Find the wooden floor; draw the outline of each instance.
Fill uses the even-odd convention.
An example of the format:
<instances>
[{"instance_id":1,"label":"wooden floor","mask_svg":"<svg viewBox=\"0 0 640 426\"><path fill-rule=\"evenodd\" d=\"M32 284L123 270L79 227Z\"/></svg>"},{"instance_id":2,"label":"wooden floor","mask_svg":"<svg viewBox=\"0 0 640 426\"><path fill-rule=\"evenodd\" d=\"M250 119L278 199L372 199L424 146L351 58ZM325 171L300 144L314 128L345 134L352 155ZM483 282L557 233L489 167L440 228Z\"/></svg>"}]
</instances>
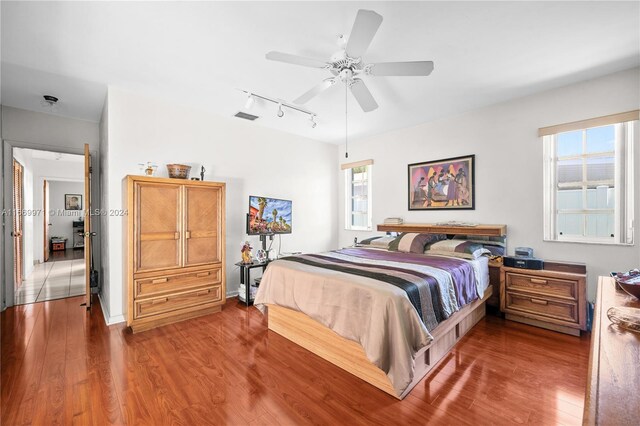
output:
<instances>
[{"instance_id":1,"label":"wooden floor","mask_svg":"<svg viewBox=\"0 0 640 426\"><path fill-rule=\"evenodd\" d=\"M214 424L385 424L454 424L580 424L586 383L589 337L577 338L506 321L489 316L481 321L435 369L403 401L399 401L273 333L267 331L266 321L254 307L247 308L231 299L220 313L133 335L122 325L107 327L98 303L88 315L79 297L14 307L1 314L1 379L2 425L37 424L141 424L152 425L175 424L193 425Z\"/></svg>"}]
</instances>

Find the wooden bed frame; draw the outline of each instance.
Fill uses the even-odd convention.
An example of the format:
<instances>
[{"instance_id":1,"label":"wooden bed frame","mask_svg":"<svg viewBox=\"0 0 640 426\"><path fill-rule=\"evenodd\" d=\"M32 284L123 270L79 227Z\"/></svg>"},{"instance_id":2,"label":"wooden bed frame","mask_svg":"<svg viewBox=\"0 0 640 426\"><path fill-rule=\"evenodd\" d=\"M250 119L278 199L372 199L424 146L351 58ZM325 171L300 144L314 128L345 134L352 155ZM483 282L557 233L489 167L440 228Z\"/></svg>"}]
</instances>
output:
<instances>
[{"instance_id":1,"label":"wooden bed frame","mask_svg":"<svg viewBox=\"0 0 640 426\"><path fill-rule=\"evenodd\" d=\"M329 328L319 323L303 313L275 305L268 305L268 328L326 360L391 395L401 400L413 389L428 372L434 368L463 336L481 319L486 315L485 302L492 295L493 289L489 284L482 298L467 305L437 326L431 333L434 339L431 343L416 354L414 376L411 383L401 395L397 394L386 374L369 360L360 344L342 337ZM476 227L466 227L446 226L447 233L470 235L506 235L506 225L482 225L482 231ZM426 224L411 224L411 232L439 232L436 225ZM383 230L379 224L378 230L393 232L406 232L408 225L385 225Z\"/></svg>"}]
</instances>

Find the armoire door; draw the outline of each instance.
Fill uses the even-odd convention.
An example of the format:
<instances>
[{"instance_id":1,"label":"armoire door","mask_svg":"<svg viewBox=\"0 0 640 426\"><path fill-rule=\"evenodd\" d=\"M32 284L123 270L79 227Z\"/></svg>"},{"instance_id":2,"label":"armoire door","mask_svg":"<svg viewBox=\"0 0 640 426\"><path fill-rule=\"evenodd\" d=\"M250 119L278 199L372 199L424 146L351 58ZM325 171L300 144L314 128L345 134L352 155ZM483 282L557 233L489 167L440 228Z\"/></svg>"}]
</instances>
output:
<instances>
[{"instance_id":1,"label":"armoire door","mask_svg":"<svg viewBox=\"0 0 640 426\"><path fill-rule=\"evenodd\" d=\"M176 184L144 182L136 182L134 187L135 195L135 272L139 272L181 267L181 186Z\"/></svg>"},{"instance_id":2,"label":"armoire door","mask_svg":"<svg viewBox=\"0 0 640 426\"><path fill-rule=\"evenodd\" d=\"M189 266L219 262L221 258L221 244L223 196L223 190L219 187L185 186L185 228L184 266Z\"/></svg>"}]
</instances>

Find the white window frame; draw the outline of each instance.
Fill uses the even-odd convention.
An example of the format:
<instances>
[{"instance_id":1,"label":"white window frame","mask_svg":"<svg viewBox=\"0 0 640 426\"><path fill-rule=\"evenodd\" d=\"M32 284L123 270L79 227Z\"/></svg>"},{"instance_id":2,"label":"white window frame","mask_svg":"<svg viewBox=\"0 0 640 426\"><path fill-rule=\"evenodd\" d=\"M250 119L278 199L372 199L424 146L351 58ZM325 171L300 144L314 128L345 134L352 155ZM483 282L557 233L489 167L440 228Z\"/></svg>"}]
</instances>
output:
<instances>
[{"instance_id":1,"label":"white window frame","mask_svg":"<svg viewBox=\"0 0 640 426\"><path fill-rule=\"evenodd\" d=\"M638 120L620 122L604 123L595 122L593 126L585 126L581 128L566 129L559 126L559 132L543 135L544 167L544 194L544 241L551 241L597 244L634 245L634 146L638 134ZM614 212L614 237L598 237L571 235L558 235L557 220L559 213L556 206L557 192L557 172L556 141L557 135L563 132L581 130L585 133L587 129L611 124L615 125L615 166L614 175L615 207ZM602 212L601 209L583 209L562 212L582 214ZM583 154L570 157L561 157L562 160L571 159L582 159L603 154L585 154L583 149ZM582 181L583 190L588 182Z\"/></svg>"},{"instance_id":2,"label":"white window frame","mask_svg":"<svg viewBox=\"0 0 640 426\"><path fill-rule=\"evenodd\" d=\"M372 192L373 160L367 160L361 162L346 164L341 167L344 171L345 193L345 230L372 231ZM366 226L357 226L353 224L353 216L354 212L352 208L354 195L352 194L353 174L353 169L359 167L367 167L367 180L367 191L366 200L367 198Z\"/></svg>"}]
</instances>

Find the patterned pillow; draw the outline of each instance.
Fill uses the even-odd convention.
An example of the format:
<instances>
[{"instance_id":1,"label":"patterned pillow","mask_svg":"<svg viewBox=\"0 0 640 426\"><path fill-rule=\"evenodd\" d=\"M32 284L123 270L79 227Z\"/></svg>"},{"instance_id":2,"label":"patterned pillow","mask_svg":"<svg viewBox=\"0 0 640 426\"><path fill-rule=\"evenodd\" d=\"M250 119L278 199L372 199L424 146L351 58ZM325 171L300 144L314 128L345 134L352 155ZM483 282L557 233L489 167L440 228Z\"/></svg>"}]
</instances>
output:
<instances>
[{"instance_id":1,"label":"patterned pillow","mask_svg":"<svg viewBox=\"0 0 640 426\"><path fill-rule=\"evenodd\" d=\"M385 237L377 238L373 239L370 243L369 246L375 248L384 249L388 249L389 245L394 241L396 237L388 236L383 236Z\"/></svg>"},{"instance_id":2,"label":"patterned pillow","mask_svg":"<svg viewBox=\"0 0 640 426\"><path fill-rule=\"evenodd\" d=\"M428 251L428 254L442 255L470 259L476 259L484 255L491 255L490 251L484 248L481 244L469 241L455 240L447 240L445 241L440 241L432 244Z\"/></svg>"},{"instance_id":3,"label":"patterned pillow","mask_svg":"<svg viewBox=\"0 0 640 426\"><path fill-rule=\"evenodd\" d=\"M494 255L498 256L502 256L506 254L506 236L487 236L465 235L455 235L452 239L459 240L466 240L466 241L480 244L484 248L490 251Z\"/></svg>"},{"instance_id":4,"label":"patterned pillow","mask_svg":"<svg viewBox=\"0 0 640 426\"><path fill-rule=\"evenodd\" d=\"M427 246L447 238L445 234L432 234L410 233L403 233L392 242L389 246L389 251L398 251L408 253L418 253L422 254Z\"/></svg>"},{"instance_id":5,"label":"patterned pillow","mask_svg":"<svg viewBox=\"0 0 640 426\"><path fill-rule=\"evenodd\" d=\"M382 236L374 236L376 237L372 237L359 241L358 244L361 245L370 245L375 240L382 238Z\"/></svg>"}]
</instances>

